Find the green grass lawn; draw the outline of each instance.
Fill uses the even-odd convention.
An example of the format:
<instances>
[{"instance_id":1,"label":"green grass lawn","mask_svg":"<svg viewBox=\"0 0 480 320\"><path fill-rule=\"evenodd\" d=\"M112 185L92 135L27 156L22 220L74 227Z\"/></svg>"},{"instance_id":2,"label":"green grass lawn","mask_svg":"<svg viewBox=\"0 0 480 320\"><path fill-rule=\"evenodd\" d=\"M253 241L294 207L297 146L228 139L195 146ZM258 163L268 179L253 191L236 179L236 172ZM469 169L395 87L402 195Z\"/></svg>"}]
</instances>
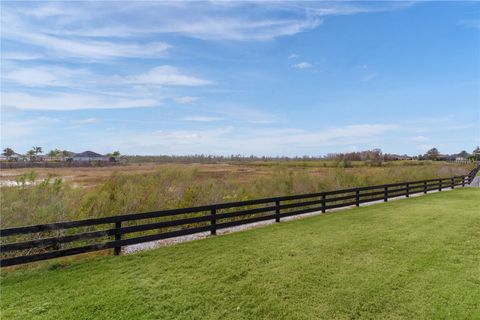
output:
<instances>
[{"instance_id":1,"label":"green grass lawn","mask_svg":"<svg viewBox=\"0 0 480 320\"><path fill-rule=\"evenodd\" d=\"M112 256L89 258L63 264L52 262L24 270L3 271L1 282L1 319L360 319L480 319L480 189L467 188L349 210L206 239L127 256Z\"/></svg>"}]
</instances>

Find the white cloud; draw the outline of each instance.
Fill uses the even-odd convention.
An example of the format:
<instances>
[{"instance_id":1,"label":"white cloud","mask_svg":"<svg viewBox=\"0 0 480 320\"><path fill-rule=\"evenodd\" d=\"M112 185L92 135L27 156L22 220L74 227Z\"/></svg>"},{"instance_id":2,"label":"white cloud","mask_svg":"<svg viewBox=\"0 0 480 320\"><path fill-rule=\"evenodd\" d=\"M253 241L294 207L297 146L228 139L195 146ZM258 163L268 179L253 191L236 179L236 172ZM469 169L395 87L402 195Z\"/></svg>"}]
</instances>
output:
<instances>
[{"instance_id":1,"label":"white cloud","mask_svg":"<svg viewBox=\"0 0 480 320\"><path fill-rule=\"evenodd\" d=\"M425 136L416 136L411 138L412 141L421 142L427 142L431 140L431 139Z\"/></svg>"},{"instance_id":2,"label":"white cloud","mask_svg":"<svg viewBox=\"0 0 480 320\"><path fill-rule=\"evenodd\" d=\"M98 119L96 118L88 118L84 119L72 120L73 123L82 125L86 125L98 123Z\"/></svg>"},{"instance_id":3,"label":"white cloud","mask_svg":"<svg viewBox=\"0 0 480 320\"><path fill-rule=\"evenodd\" d=\"M188 117L184 117L183 120L186 121L204 122L210 122L223 120L223 119L218 117L200 116L192 116Z\"/></svg>"},{"instance_id":4,"label":"white cloud","mask_svg":"<svg viewBox=\"0 0 480 320\"><path fill-rule=\"evenodd\" d=\"M38 54L38 53L14 51L3 51L2 49L1 60L17 60L21 61L36 60L42 58L42 55Z\"/></svg>"},{"instance_id":5,"label":"white cloud","mask_svg":"<svg viewBox=\"0 0 480 320\"><path fill-rule=\"evenodd\" d=\"M125 56L143 56L153 53L145 50L146 46L141 44L122 44L115 42L94 42L89 38L96 37L127 38L140 35L176 34L201 39L247 41L263 41L308 31L318 27L326 16L375 12L400 9L411 4L399 3L388 3L371 5L367 3L319 2L294 3L290 2L186 2L133 1L115 5L110 2L82 2L70 3L54 2L29 4L24 6L2 5L2 19L10 30L6 33L12 40L31 43L49 50L54 50L68 55L99 58ZM165 47L161 44L158 51L165 51Z\"/></svg>"},{"instance_id":6,"label":"white cloud","mask_svg":"<svg viewBox=\"0 0 480 320\"><path fill-rule=\"evenodd\" d=\"M8 28L2 28L2 40L7 39L11 41L28 45L29 47L34 46L41 49L35 51L35 55L40 55L46 58L66 58L70 57L94 59L107 59L123 57L132 57L157 58L165 55L170 45L164 42L147 42L129 41L114 39L93 40L89 37L77 36L66 36L62 34L64 28L84 24L86 16L82 16L81 10L78 15L71 15L68 19L64 16L65 10L59 6L55 7L51 2L45 12L56 13L49 15L43 14L39 14L46 6L39 5L35 11L37 15L33 18L23 12L21 7L2 6L2 26L8 25ZM94 11L87 14L94 16Z\"/></svg>"},{"instance_id":7,"label":"white cloud","mask_svg":"<svg viewBox=\"0 0 480 320\"><path fill-rule=\"evenodd\" d=\"M217 105L209 105L207 109L202 111L208 112L212 112L217 114L224 118L233 122L247 123L258 124L269 124L274 123L279 121L279 119L276 115L269 112L266 112L259 108L242 105L234 104L224 104Z\"/></svg>"},{"instance_id":8,"label":"white cloud","mask_svg":"<svg viewBox=\"0 0 480 320\"><path fill-rule=\"evenodd\" d=\"M433 148L434 148L434 146L429 144L419 144L421 145L417 145L417 149L421 151L423 153Z\"/></svg>"},{"instance_id":9,"label":"white cloud","mask_svg":"<svg viewBox=\"0 0 480 320\"><path fill-rule=\"evenodd\" d=\"M361 80L363 82L368 82L376 78L378 75L378 74L373 72L371 73L370 73L362 77Z\"/></svg>"},{"instance_id":10,"label":"white cloud","mask_svg":"<svg viewBox=\"0 0 480 320\"><path fill-rule=\"evenodd\" d=\"M179 97L174 97L173 100L178 103L181 104L192 104L199 100L200 98L201 97L189 96L183 96Z\"/></svg>"},{"instance_id":11,"label":"white cloud","mask_svg":"<svg viewBox=\"0 0 480 320\"><path fill-rule=\"evenodd\" d=\"M18 42L23 42L29 45L33 45L43 48L47 56L54 56L63 58L68 57L72 57L94 59L100 59L126 57L132 57L157 58L165 55L170 46L166 43L162 42L156 42L141 44L140 43L111 41L95 41L83 39L79 40L73 40L39 33L32 30L24 30L11 30L2 34L2 37Z\"/></svg>"},{"instance_id":12,"label":"white cloud","mask_svg":"<svg viewBox=\"0 0 480 320\"><path fill-rule=\"evenodd\" d=\"M295 59L300 57L296 54L291 54L287 57L290 59Z\"/></svg>"},{"instance_id":13,"label":"white cloud","mask_svg":"<svg viewBox=\"0 0 480 320\"><path fill-rule=\"evenodd\" d=\"M2 107L11 107L23 110L54 110L61 111L87 109L119 109L145 107L151 107L159 104L160 102L154 99L130 98L119 98L108 96L85 94L79 94L59 93L44 95L35 95L19 92L8 92L2 94Z\"/></svg>"},{"instance_id":14,"label":"white cloud","mask_svg":"<svg viewBox=\"0 0 480 320\"><path fill-rule=\"evenodd\" d=\"M154 68L143 74L133 76L125 77L124 81L128 83L156 85L165 85L188 86L195 86L208 85L213 83L208 80L188 75L182 73L176 68L172 66L167 65L163 65Z\"/></svg>"},{"instance_id":15,"label":"white cloud","mask_svg":"<svg viewBox=\"0 0 480 320\"><path fill-rule=\"evenodd\" d=\"M44 66L25 68L15 66L9 68L2 73L2 80L11 81L21 85L34 87L53 86L73 86L77 83L89 78L95 77L94 75L83 69L72 69L54 66Z\"/></svg>"},{"instance_id":16,"label":"white cloud","mask_svg":"<svg viewBox=\"0 0 480 320\"><path fill-rule=\"evenodd\" d=\"M300 62L300 63L292 65L293 68L300 69L307 69L313 67L313 65L311 63L307 62Z\"/></svg>"},{"instance_id":17,"label":"white cloud","mask_svg":"<svg viewBox=\"0 0 480 320\"><path fill-rule=\"evenodd\" d=\"M353 145L363 148L371 148L388 132L392 132L397 126L376 124L361 124L330 128L322 131L310 131L293 128L265 128L261 127L255 128L247 127L239 128L231 126L227 126L216 129L168 130L159 130L137 134L129 132L113 132L109 135L103 135L95 139L99 150L106 149L114 147L130 154L212 154L233 154L282 155L321 154L328 150L349 149Z\"/></svg>"},{"instance_id":18,"label":"white cloud","mask_svg":"<svg viewBox=\"0 0 480 320\"><path fill-rule=\"evenodd\" d=\"M7 120L3 119L0 123L0 127L1 137L0 141L1 143L1 149L8 146L10 147L14 147L17 145L16 141L20 141L34 137L43 129L49 127L53 125L57 125L61 121L57 118L45 117L37 117L37 118L26 120Z\"/></svg>"}]
</instances>

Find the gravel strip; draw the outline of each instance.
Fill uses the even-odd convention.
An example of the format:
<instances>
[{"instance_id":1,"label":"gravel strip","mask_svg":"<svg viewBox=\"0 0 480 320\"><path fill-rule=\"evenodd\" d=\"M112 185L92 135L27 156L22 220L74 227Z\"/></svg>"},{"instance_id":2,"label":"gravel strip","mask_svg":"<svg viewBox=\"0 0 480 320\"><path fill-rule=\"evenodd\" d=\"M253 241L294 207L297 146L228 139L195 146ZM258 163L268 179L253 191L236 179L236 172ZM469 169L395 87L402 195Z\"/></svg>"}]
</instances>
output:
<instances>
[{"instance_id":1,"label":"gravel strip","mask_svg":"<svg viewBox=\"0 0 480 320\"><path fill-rule=\"evenodd\" d=\"M141 251L154 249L160 247L168 246L180 243L206 238L210 236L210 232L202 232L200 233L159 240L122 247L122 253L129 254ZM264 226L274 224L275 220L269 220L243 225L217 230L217 235L221 235L255 228ZM296 216L286 217L281 219L281 222L301 219L322 214L321 210L314 212L303 214ZM353 205L351 206L326 210L328 213L357 207ZM379 200L366 203L361 203L361 207L385 202L383 200ZM407 198L404 196L398 196L400 197L389 198L388 201L403 199ZM420 193L409 195L412 197L424 196L426 194ZM428 194L439 192L438 190L428 191ZM451 190L451 188L442 188L442 192L445 191Z\"/></svg>"},{"instance_id":2,"label":"gravel strip","mask_svg":"<svg viewBox=\"0 0 480 320\"><path fill-rule=\"evenodd\" d=\"M476 176L473 180L471 184L466 186L470 187L474 187L479 188L480 186L480 176Z\"/></svg>"}]
</instances>

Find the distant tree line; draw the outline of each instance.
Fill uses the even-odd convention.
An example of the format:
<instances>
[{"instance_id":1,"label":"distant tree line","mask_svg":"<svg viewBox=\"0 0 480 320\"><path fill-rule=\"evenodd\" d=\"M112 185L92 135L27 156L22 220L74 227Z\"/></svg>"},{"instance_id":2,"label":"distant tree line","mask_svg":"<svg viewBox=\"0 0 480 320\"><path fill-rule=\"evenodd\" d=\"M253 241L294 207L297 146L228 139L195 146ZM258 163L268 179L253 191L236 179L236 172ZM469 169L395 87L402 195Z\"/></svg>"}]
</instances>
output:
<instances>
[{"instance_id":1,"label":"distant tree line","mask_svg":"<svg viewBox=\"0 0 480 320\"><path fill-rule=\"evenodd\" d=\"M460 152L455 154L443 154L436 148L432 148L422 155L418 155L416 159L423 160L453 160L457 159L476 160L480 160L480 147L477 146L472 152L473 153L468 153L465 149Z\"/></svg>"},{"instance_id":2,"label":"distant tree line","mask_svg":"<svg viewBox=\"0 0 480 320\"><path fill-rule=\"evenodd\" d=\"M283 156L245 156L241 154L225 156L199 154L175 156L177 155L121 156L125 161L133 163L150 162L165 163L169 162L186 163L210 163L230 161L238 162L259 161L308 161L331 160L344 163L348 167L351 161L363 161L375 165L379 165L384 161L407 160L448 160L452 161L459 158L469 160L480 160L480 147L476 147L471 154L464 150L456 154L443 154L436 148L432 148L425 153L415 156L391 154L382 152L381 149L375 149L355 152L339 153L331 153L324 156L297 156L293 157ZM4 148L3 155L8 158L15 156L24 160L35 161L43 151L42 147L34 146L24 155L16 154L12 148ZM54 149L47 153L47 157L54 158L63 159L74 156L73 152L65 150ZM115 151L104 156L118 159L121 155L119 151Z\"/></svg>"}]
</instances>

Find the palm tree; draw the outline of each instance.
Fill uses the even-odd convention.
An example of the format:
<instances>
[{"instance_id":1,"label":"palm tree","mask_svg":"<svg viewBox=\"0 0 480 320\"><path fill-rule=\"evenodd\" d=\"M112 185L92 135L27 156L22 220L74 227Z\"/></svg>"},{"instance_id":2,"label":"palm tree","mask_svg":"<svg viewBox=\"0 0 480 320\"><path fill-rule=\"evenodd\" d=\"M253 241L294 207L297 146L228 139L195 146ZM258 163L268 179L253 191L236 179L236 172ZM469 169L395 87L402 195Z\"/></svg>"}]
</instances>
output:
<instances>
[{"instance_id":1,"label":"palm tree","mask_svg":"<svg viewBox=\"0 0 480 320\"><path fill-rule=\"evenodd\" d=\"M62 152L58 149L53 149L55 150L51 150L47 155L51 158L55 158L58 157L61 153Z\"/></svg>"},{"instance_id":2,"label":"palm tree","mask_svg":"<svg viewBox=\"0 0 480 320\"><path fill-rule=\"evenodd\" d=\"M26 154L29 158L30 162L33 159L35 159L35 150L33 149L29 150L28 150Z\"/></svg>"},{"instance_id":3,"label":"palm tree","mask_svg":"<svg viewBox=\"0 0 480 320\"><path fill-rule=\"evenodd\" d=\"M42 147L36 146L35 146L31 149L33 150L35 155L40 154L41 154L43 150L42 151Z\"/></svg>"}]
</instances>

